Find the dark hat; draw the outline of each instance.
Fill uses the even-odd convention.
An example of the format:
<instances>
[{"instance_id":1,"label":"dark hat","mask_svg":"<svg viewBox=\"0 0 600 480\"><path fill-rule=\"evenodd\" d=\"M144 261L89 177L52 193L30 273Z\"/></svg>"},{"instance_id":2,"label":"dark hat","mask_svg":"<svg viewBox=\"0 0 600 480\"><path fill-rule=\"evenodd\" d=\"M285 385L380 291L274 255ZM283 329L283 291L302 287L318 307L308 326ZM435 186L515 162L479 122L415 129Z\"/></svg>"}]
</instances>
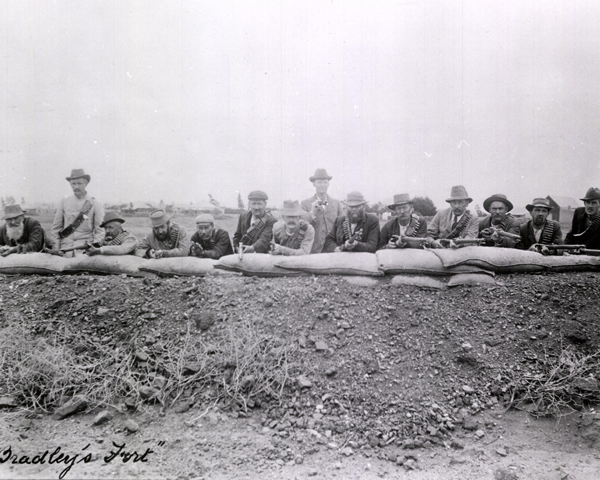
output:
<instances>
[{"instance_id":1,"label":"dark hat","mask_svg":"<svg viewBox=\"0 0 600 480\"><path fill-rule=\"evenodd\" d=\"M312 182L313 182L318 179L325 179L330 180L333 178L332 177L328 175L325 169L316 169L315 174L308 179Z\"/></svg>"},{"instance_id":2,"label":"dark hat","mask_svg":"<svg viewBox=\"0 0 600 480\"><path fill-rule=\"evenodd\" d=\"M352 207L353 206L357 206L362 205L367 203L367 202L364 197L361 193L357 191L354 191L347 194L347 196L346 201L342 202L344 203L348 206Z\"/></svg>"},{"instance_id":3,"label":"dark hat","mask_svg":"<svg viewBox=\"0 0 600 480\"><path fill-rule=\"evenodd\" d=\"M125 222L125 221L117 212L113 211L107 211L105 215L103 221L100 226L100 228L104 228L105 225L111 222L117 221L121 223L121 224Z\"/></svg>"},{"instance_id":4,"label":"dark hat","mask_svg":"<svg viewBox=\"0 0 600 480\"><path fill-rule=\"evenodd\" d=\"M89 183L91 179L90 175L85 174L84 169L73 169L70 176L65 178L69 181L80 178L82 178L86 179L88 183Z\"/></svg>"},{"instance_id":5,"label":"dark hat","mask_svg":"<svg viewBox=\"0 0 600 480\"><path fill-rule=\"evenodd\" d=\"M532 203L527 205L526 208L530 213L535 207L542 208L546 208L549 212L553 208L550 204L549 200L546 198L535 198Z\"/></svg>"},{"instance_id":6,"label":"dark hat","mask_svg":"<svg viewBox=\"0 0 600 480\"><path fill-rule=\"evenodd\" d=\"M18 204L15 204L11 205L6 205L4 208L4 214L2 218L4 220L17 217L25 214L25 213Z\"/></svg>"},{"instance_id":7,"label":"dark hat","mask_svg":"<svg viewBox=\"0 0 600 480\"><path fill-rule=\"evenodd\" d=\"M502 194L495 194L483 201L483 206L486 211L489 212L490 204L497 201L504 203L507 207L507 212L511 211L513 208L513 204L509 201L507 199L506 195Z\"/></svg>"},{"instance_id":8,"label":"dark hat","mask_svg":"<svg viewBox=\"0 0 600 480\"><path fill-rule=\"evenodd\" d=\"M248 196L249 201L250 200L261 200L265 201L269 199L266 193L262 191L258 190L255 191L252 191Z\"/></svg>"},{"instance_id":9,"label":"dark hat","mask_svg":"<svg viewBox=\"0 0 600 480\"><path fill-rule=\"evenodd\" d=\"M584 201L591 200L600 199L600 188L595 188L591 187L587 192L585 197L580 200Z\"/></svg>"},{"instance_id":10,"label":"dark hat","mask_svg":"<svg viewBox=\"0 0 600 480\"><path fill-rule=\"evenodd\" d=\"M388 205L388 208L392 210L397 206L410 203L411 204L413 204L413 201L408 193L404 193L402 194L398 194L394 195L393 201L394 203L390 205Z\"/></svg>"},{"instance_id":11,"label":"dark hat","mask_svg":"<svg viewBox=\"0 0 600 480\"><path fill-rule=\"evenodd\" d=\"M451 187L451 193L450 197L445 202L449 202L457 200L467 200L472 203L473 199L469 197L467 192L464 186L460 185L456 186Z\"/></svg>"},{"instance_id":12,"label":"dark hat","mask_svg":"<svg viewBox=\"0 0 600 480\"><path fill-rule=\"evenodd\" d=\"M168 216L164 210L155 210L150 214L150 218L152 223L153 228L161 226L167 223L171 218L171 216Z\"/></svg>"},{"instance_id":13,"label":"dark hat","mask_svg":"<svg viewBox=\"0 0 600 480\"><path fill-rule=\"evenodd\" d=\"M286 200L283 204L283 208L281 212L281 216L302 216L305 212L300 207L299 201Z\"/></svg>"}]
</instances>

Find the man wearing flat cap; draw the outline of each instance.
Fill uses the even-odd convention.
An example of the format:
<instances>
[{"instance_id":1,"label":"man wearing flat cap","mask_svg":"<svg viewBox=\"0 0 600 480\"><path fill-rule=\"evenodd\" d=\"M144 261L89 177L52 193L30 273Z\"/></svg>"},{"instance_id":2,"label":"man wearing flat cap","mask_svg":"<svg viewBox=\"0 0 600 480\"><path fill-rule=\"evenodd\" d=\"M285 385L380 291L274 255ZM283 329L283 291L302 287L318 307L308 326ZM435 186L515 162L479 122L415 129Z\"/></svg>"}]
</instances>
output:
<instances>
[{"instance_id":1,"label":"man wearing flat cap","mask_svg":"<svg viewBox=\"0 0 600 480\"><path fill-rule=\"evenodd\" d=\"M164 210L159 209L150 214L152 229L139 244L135 252L137 256L156 259L172 257L181 257L188 256L190 246L187 231L175 223L171 221L171 216L168 216Z\"/></svg>"},{"instance_id":2,"label":"man wearing flat cap","mask_svg":"<svg viewBox=\"0 0 600 480\"><path fill-rule=\"evenodd\" d=\"M536 250L531 246L535 244L548 245L558 245L563 243L561 227L559 223L547 218L552 208L548 199L544 198L535 198L532 203L527 205L526 208L530 213L532 219L519 226L519 233L522 239L516 246L521 249L530 250Z\"/></svg>"},{"instance_id":3,"label":"man wearing flat cap","mask_svg":"<svg viewBox=\"0 0 600 480\"><path fill-rule=\"evenodd\" d=\"M310 254L313 244L315 235L315 231L312 225L301 219L304 213L300 206L298 201L286 200L284 203L281 213L281 220L276 223L273 228L273 238L271 254L276 255L303 255Z\"/></svg>"},{"instance_id":4,"label":"man wearing flat cap","mask_svg":"<svg viewBox=\"0 0 600 480\"><path fill-rule=\"evenodd\" d=\"M89 195L86 190L91 178L83 169L73 169L70 176L66 178L72 188L74 195L60 201L57 207L51 231L51 240L54 248L58 250L74 247L84 246L89 243L101 243L104 238L104 231L100 226L104 217L104 209L101 203ZM74 250L67 255L70 256L76 255Z\"/></svg>"},{"instance_id":5,"label":"man wearing flat cap","mask_svg":"<svg viewBox=\"0 0 600 480\"><path fill-rule=\"evenodd\" d=\"M21 209L20 205L5 205L3 219L6 223L0 227L0 256L5 257L13 253L41 252L44 247L45 239L45 235L40 223L36 220L25 216L25 212Z\"/></svg>"},{"instance_id":6,"label":"man wearing flat cap","mask_svg":"<svg viewBox=\"0 0 600 480\"><path fill-rule=\"evenodd\" d=\"M600 188L590 188L587 192L585 197L581 199L584 203L584 207L580 207L575 209L572 222L572 227L565 237L565 244L570 244L574 245L583 244L589 249L600 249Z\"/></svg>"},{"instance_id":7,"label":"man wearing flat cap","mask_svg":"<svg viewBox=\"0 0 600 480\"><path fill-rule=\"evenodd\" d=\"M509 248L514 248L519 240L519 223L509 212L513 209L513 205L504 194L495 194L485 200L483 204L484 209L491 214L480 221L478 237L485 240L487 246L493 246ZM502 232L509 234L504 236Z\"/></svg>"},{"instance_id":8,"label":"man wearing flat cap","mask_svg":"<svg viewBox=\"0 0 600 480\"><path fill-rule=\"evenodd\" d=\"M354 191L347 194L345 203L346 207L346 214L338 217L335 221L332 229L327 236L323 251L324 253L337 252L365 252L376 253L380 230L378 217L374 214L366 213L365 209L367 202L364 197L360 192Z\"/></svg>"},{"instance_id":9,"label":"man wearing flat cap","mask_svg":"<svg viewBox=\"0 0 600 480\"><path fill-rule=\"evenodd\" d=\"M225 255L230 255L234 253L229 235L225 230L214 226L214 217L209 214L201 214L195 218L197 229L191 238L190 249L189 255L194 257L205 258L218 259Z\"/></svg>"},{"instance_id":10,"label":"man wearing flat cap","mask_svg":"<svg viewBox=\"0 0 600 480\"><path fill-rule=\"evenodd\" d=\"M327 235L332 230L335 219L343 214L342 205L338 200L334 199L327 194L328 187L332 177L328 175L326 170L319 168L315 172L309 179L313 184L316 190L315 195L301 202L301 207L304 212L303 219L313 226L315 231L315 237L312 248L311 253L322 253Z\"/></svg>"},{"instance_id":11,"label":"man wearing flat cap","mask_svg":"<svg viewBox=\"0 0 600 480\"><path fill-rule=\"evenodd\" d=\"M394 195L394 203L388 206L389 209L396 213L396 217L386 223L382 229L380 235L378 249L413 248L423 248L423 240L411 241L410 238L427 238L427 223L425 219L414 211L414 204L408 193Z\"/></svg>"},{"instance_id":12,"label":"man wearing flat cap","mask_svg":"<svg viewBox=\"0 0 600 480\"><path fill-rule=\"evenodd\" d=\"M430 240L429 245L432 248L443 248L440 239L446 239L451 241L454 239L476 239L478 235L479 220L477 216L472 215L468 208L469 203L473 200L468 194L464 186L460 185L451 187L451 196L445 200L450 204L450 208L445 209L438 211L427 228L427 236ZM453 241L449 246L453 246Z\"/></svg>"},{"instance_id":13,"label":"man wearing flat cap","mask_svg":"<svg viewBox=\"0 0 600 480\"><path fill-rule=\"evenodd\" d=\"M237 253L240 247L243 248L243 253L268 253L270 249L270 243L272 238L273 226L277 220L266 210L268 197L266 193L257 190L250 193L248 197L249 203L249 210L240 215L237 228L233 238L234 249Z\"/></svg>"},{"instance_id":14,"label":"man wearing flat cap","mask_svg":"<svg viewBox=\"0 0 600 480\"><path fill-rule=\"evenodd\" d=\"M121 255L134 254L135 250L138 245L137 237L122 228L125 221L117 212L110 211L105 214L103 222L100 226L105 230L105 236L101 244L91 244L85 253L90 256L101 255Z\"/></svg>"}]
</instances>

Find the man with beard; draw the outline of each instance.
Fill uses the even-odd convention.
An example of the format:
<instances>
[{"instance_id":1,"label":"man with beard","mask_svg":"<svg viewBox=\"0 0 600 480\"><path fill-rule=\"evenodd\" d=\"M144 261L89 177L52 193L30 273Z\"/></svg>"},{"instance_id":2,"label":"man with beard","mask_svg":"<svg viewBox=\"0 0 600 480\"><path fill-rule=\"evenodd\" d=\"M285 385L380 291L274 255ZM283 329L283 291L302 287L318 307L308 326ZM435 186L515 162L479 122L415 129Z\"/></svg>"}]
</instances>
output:
<instances>
[{"instance_id":1,"label":"man with beard","mask_svg":"<svg viewBox=\"0 0 600 480\"><path fill-rule=\"evenodd\" d=\"M51 240L55 249L61 250L73 247L84 246L89 243L101 243L104 237L104 232L100 225L104 217L104 209L102 204L89 195L86 190L91 179L90 175L85 174L84 169L74 169L67 178L73 191L74 195L60 201L56 211L51 231ZM68 256L75 256L75 251L69 252Z\"/></svg>"},{"instance_id":2,"label":"man with beard","mask_svg":"<svg viewBox=\"0 0 600 480\"><path fill-rule=\"evenodd\" d=\"M324 247L326 236L330 232L337 217L343 215L342 207L339 201L330 197L327 192L331 178L325 169L317 169L314 175L309 179L314 185L316 192L312 197L301 202L301 207L304 212L303 219L314 227L315 233L315 237L312 248L311 253L321 253Z\"/></svg>"},{"instance_id":3,"label":"man with beard","mask_svg":"<svg viewBox=\"0 0 600 480\"><path fill-rule=\"evenodd\" d=\"M175 223L170 221L171 217L168 216L164 210L156 210L150 214L150 218L152 225L152 231L143 238L135 252L136 255L146 258L157 259L171 257L179 257L188 256L189 250L189 240L186 230Z\"/></svg>"},{"instance_id":4,"label":"man with beard","mask_svg":"<svg viewBox=\"0 0 600 480\"><path fill-rule=\"evenodd\" d=\"M232 245L228 233L224 230L214 226L214 217L209 214L201 214L196 219L197 231L192 235L189 255L201 258L207 258L218 259L223 256L233 254Z\"/></svg>"},{"instance_id":5,"label":"man with beard","mask_svg":"<svg viewBox=\"0 0 600 480\"><path fill-rule=\"evenodd\" d=\"M439 239L448 239L450 248L455 246L453 239L476 239L478 235L478 217L471 214L467 207L472 202L472 198L468 196L465 186L459 185L451 187L451 196L445 201L450 204L450 208L441 210L433 218L427 229L427 236L430 240L429 247L434 248L444 248Z\"/></svg>"},{"instance_id":6,"label":"man with beard","mask_svg":"<svg viewBox=\"0 0 600 480\"><path fill-rule=\"evenodd\" d=\"M408 193L394 195L394 203L387 207L398 215L396 217L385 224L381 231L378 249L413 248L423 248L423 241L410 241L410 237L417 238L427 238L427 221L420 215L414 212L414 205Z\"/></svg>"},{"instance_id":7,"label":"man with beard","mask_svg":"<svg viewBox=\"0 0 600 480\"><path fill-rule=\"evenodd\" d=\"M315 231L313 226L300 218L304 213L300 208L299 202L289 200L284 202L282 213L281 211L282 219L273 226L273 239L271 253L274 255L303 255L310 254L312 249L315 236Z\"/></svg>"},{"instance_id":8,"label":"man with beard","mask_svg":"<svg viewBox=\"0 0 600 480\"><path fill-rule=\"evenodd\" d=\"M253 191L248 195L249 205L249 210L240 215L236 231L233 237L234 248L236 252L243 248L242 253L269 253L271 239L272 239L273 226L277 221L266 208L268 198L267 194L261 191Z\"/></svg>"},{"instance_id":9,"label":"man with beard","mask_svg":"<svg viewBox=\"0 0 600 480\"><path fill-rule=\"evenodd\" d=\"M589 249L600 249L600 188L590 188L585 197L581 199L584 203L584 207L580 207L575 209L572 222L572 228L567 234L565 240L565 244L583 244Z\"/></svg>"},{"instance_id":10,"label":"man with beard","mask_svg":"<svg viewBox=\"0 0 600 480\"><path fill-rule=\"evenodd\" d=\"M105 229L105 236L99 247L91 244L85 253L90 256L99 255L122 255L133 254L138 244L137 237L122 228L125 221L119 214L113 211L110 211L105 214L104 220L100 227Z\"/></svg>"},{"instance_id":11,"label":"man with beard","mask_svg":"<svg viewBox=\"0 0 600 480\"><path fill-rule=\"evenodd\" d=\"M562 244L562 231L559 223L555 221L546 219L552 208L548 199L544 198L535 198L532 203L527 205L526 208L531 214L531 220L521 225L519 232L522 240L516 246L521 249L531 250L535 250L531 245L538 244L546 245L557 244Z\"/></svg>"},{"instance_id":12,"label":"man with beard","mask_svg":"<svg viewBox=\"0 0 600 480\"><path fill-rule=\"evenodd\" d=\"M328 253L333 252L367 252L376 253L380 229L379 224L379 220L376 215L364 212L367 202L360 192L354 191L347 194L345 203L347 210L347 214L338 217L335 221L331 232L327 235L323 251Z\"/></svg>"},{"instance_id":13,"label":"man with beard","mask_svg":"<svg viewBox=\"0 0 600 480\"><path fill-rule=\"evenodd\" d=\"M6 223L0 229L0 256L5 257L13 253L19 253L38 252L43 249L45 237L43 229L38 221L29 217L25 217L25 212L21 209L20 205L7 205L4 209L3 219Z\"/></svg>"},{"instance_id":14,"label":"man with beard","mask_svg":"<svg viewBox=\"0 0 600 480\"><path fill-rule=\"evenodd\" d=\"M486 246L493 246L509 248L514 248L518 241L519 231L519 223L509 212L513 209L513 205L504 194L495 194L485 200L483 204L484 209L491 214L480 221L479 226L479 238L484 238ZM506 232L513 236L503 236L498 232Z\"/></svg>"}]
</instances>

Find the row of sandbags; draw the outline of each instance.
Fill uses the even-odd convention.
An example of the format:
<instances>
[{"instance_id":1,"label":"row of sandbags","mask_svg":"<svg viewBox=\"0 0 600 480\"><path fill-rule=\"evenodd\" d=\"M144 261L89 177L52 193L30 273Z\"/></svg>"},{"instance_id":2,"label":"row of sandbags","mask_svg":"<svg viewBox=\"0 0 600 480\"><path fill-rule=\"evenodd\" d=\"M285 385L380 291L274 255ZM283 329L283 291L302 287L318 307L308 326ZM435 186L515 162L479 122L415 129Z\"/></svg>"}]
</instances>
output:
<instances>
[{"instance_id":1,"label":"row of sandbags","mask_svg":"<svg viewBox=\"0 0 600 480\"><path fill-rule=\"evenodd\" d=\"M158 275L199 276L225 274L232 272L252 276L272 277L311 274L366 276L376 276L404 274L444 277L460 274L478 274L491 275L497 273L549 271L571 271L600 270L600 257L582 256L546 256L533 252L512 249L481 247L467 247L455 250L419 250L415 249L381 250L376 253L352 253L348 252L286 257L263 254L245 254L242 259L235 255L229 255L217 260L186 257L156 259L144 259L133 256L92 256L81 255L74 258L67 258L40 253L16 255L0 258L0 274L51 274L74 273L122 274L133 276Z\"/></svg>"}]
</instances>

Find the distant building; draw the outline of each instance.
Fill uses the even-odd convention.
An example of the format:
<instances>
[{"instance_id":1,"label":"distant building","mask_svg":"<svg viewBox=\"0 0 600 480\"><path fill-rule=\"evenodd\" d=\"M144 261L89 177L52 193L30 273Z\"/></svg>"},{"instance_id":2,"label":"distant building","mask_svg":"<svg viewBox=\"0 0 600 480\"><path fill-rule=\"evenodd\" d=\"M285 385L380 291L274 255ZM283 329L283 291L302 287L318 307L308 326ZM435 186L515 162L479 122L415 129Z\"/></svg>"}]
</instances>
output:
<instances>
[{"instance_id":1,"label":"distant building","mask_svg":"<svg viewBox=\"0 0 600 480\"><path fill-rule=\"evenodd\" d=\"M583 206L580 201L571 197L557 196L546 196L554 210L550 211L550 218L563 224L568 224L572 222L573 215L576 208Z\"/></svg>"},{"instance_id":2,"label":"distant building","mask_svg":"<svg viewBox=\"0 0 600 480\"><path fill-rule=\"evenodd\" d=\"M142 215L149 214L158 208L147 202L135 201L137 202L132 202L128 204L125 208L121 208L121 212L125 215Z\"/></svg>"},{"instance_id":3,"label":"distant building","mask_svg":"<svg viewBox=\"0 0 600 480\"><path fill-rule=\"evenodd\" d=\"M197 215L203 213L208 213L212 214L216 216L223 214L223 209L215 206L215 205L207 201L206 202L200 201L201 202L174 204L172 207L172 211L179 214L186 215Z\"/></svg>"}]
</instances>

